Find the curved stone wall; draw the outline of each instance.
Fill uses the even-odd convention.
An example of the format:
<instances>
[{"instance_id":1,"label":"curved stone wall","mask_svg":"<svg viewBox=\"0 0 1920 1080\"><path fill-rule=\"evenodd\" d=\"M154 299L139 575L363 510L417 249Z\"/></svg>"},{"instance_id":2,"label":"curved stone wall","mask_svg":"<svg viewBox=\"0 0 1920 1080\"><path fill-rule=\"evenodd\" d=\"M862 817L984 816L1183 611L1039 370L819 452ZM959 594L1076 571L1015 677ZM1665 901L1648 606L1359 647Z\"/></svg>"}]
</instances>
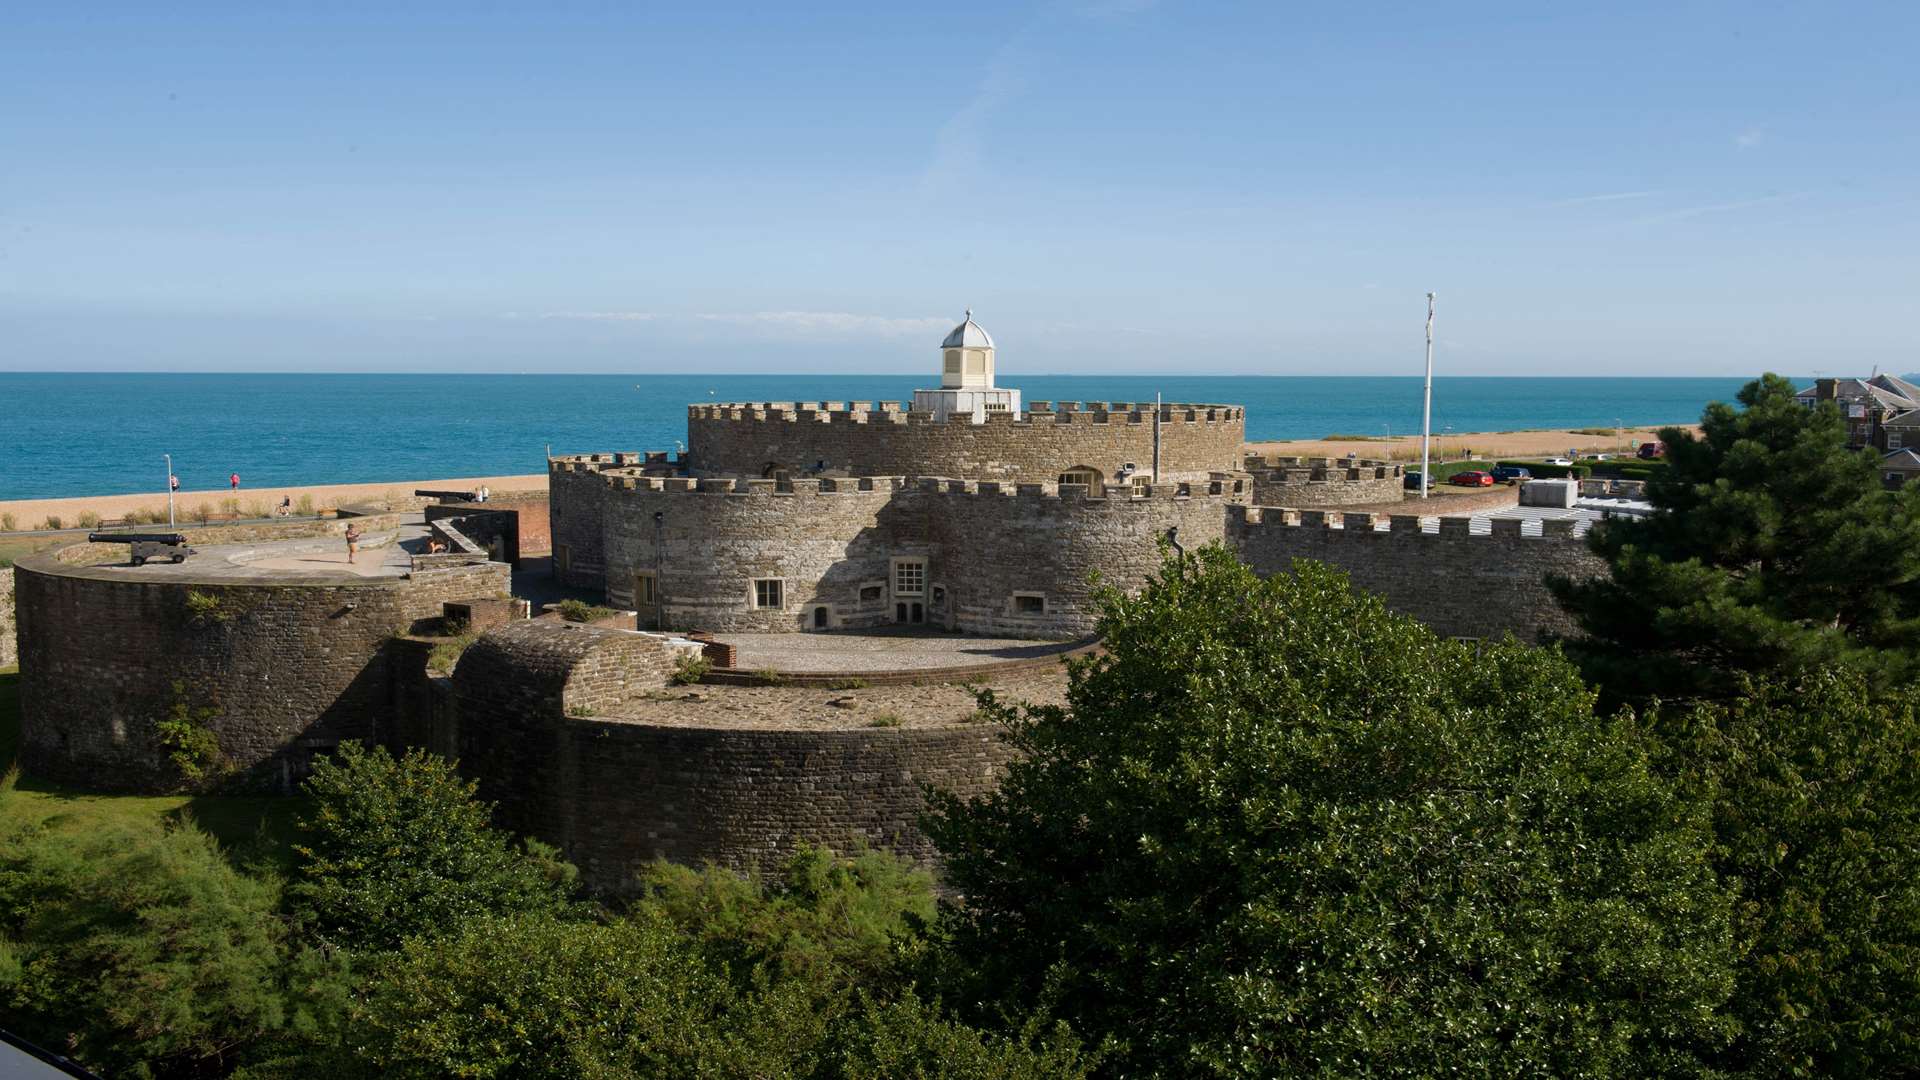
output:
<instances>
[{"instance_id":1,"label":"curved stone wall","mask_svg":"<svg viewBox=\"0 0 1920 1080\"><path fill-rule=\"evenodd\" d=\"M1112 581L1140 581L1158 562L1157 540L1178 525L1183 543L1194 546L1223 537L1223 505L1245 497L1245 482L1233 479L1189 485L1164 484L1145 489L1114 486L1092 499L1082 485L1024 484L887 477L782 482L652 477L606 473L601 488L605 585L610 601L639 610L665 628L773 632L872 626L897 622L902 603L917 606L918 620L962 631L1026 637L1079 637L1093 629L1089 581L1096 570ZM919 593L898 591L893 565L900 559L920 559L926 571ZM755 581L778 581L780 606L762 608ZM650 575L657 608L647 609L641 577Z\"/></svg>"},{"instance_id":2,"label":"curved stone wall","mask_svg":"<svg viewBox=\"0 0 1920 1080\"><path fill-rule=\"evenodd\" d=\"M22 559L15 569L22 672L23 766L36 776L104 791L161 791L181 787L182 777L161 740L158 724L170 715L184 715L213 733L228 767L220 781L238 789L286 791L307 773L312 756L348 738L382 740L395 713L384 646L418 620L437 617L445 601L504 593L510 572L504 564L477 564L389 579L316 576L252 583L220 578L143 580L118 570L69 564L53 554Z\"/></svg>"},{"instance_id":3,"label":"curved stone wall","mask_svg":"<svg viewBox=\"0 0 1920 1080\"><path fill-rule=\"evenodd\" d=\"M687 457L696 475L761 477L782 469L798 477L827 468L857 475L952 476L1008 482L1057 482L1063 472L1076 467L1092 468L1111 481L1128 461L1143 473L1152 469L1155 424L1152 403L1031 402L1025 413L990 413L977 425L962 417L936 422L930 413L902 411L897 403L809 403L780 402L689 406ZM1241 464L1245 409L1228 405L1171 404L1160 407L1161 481L1204 481L1213 473L1234 471Z\"/></svg>"},{"instance_id":4,"label":"curved stone wall","mask_svg":"<svg viewBox=\"0 0 1920 1080\"><path fill-rule=\"evenodd\" d=\"M1381 461L1249 455L1244 458L1244 470L1252 475L1254 504L1262 506L1316 508L1383 504L1404 499L1405 467L1400 464Z\"/></svg>"},{"instance_id":5,"label":"curved stone wall","mask_svg":"<svg viewBox=\"0 0 1920 1080\"><path fill-rule=\"evenodd\" d=\"M1238 506L1227 508L1225 541L1257 572L1263 575L1288 572L1296 559L1313 559L1343 569L1356 586L1380 595L1391 609L1412 616L1446 637L1496 638L1510 632L1523 642L1535 642L1545 635L1569 633L1576 629L1545 586L1548 574L1579 578L1605 574L1605 565L1575 533L1573 520L1544 521L1538 535L1524 535L1520 520L1492 520L1489 534L1473 534L1469 518L1439 518L1434 532L1427 532L1418 515L1392 515L1387 530L1376 529L1380 516L1369 513L1286 512L1281 509ZM1344 518L1341 528L1330 527L1334 517Z\"/></svg>"},{"instance_id":6,"label":"curved stone wall","mask_svg":"<svg viewBox=\"0 0 1920 1080\"><path fill-rule=\"evenodd\" d=\"M496 824L558 845L596 893L631 892L640 869L656 858L694 865L710 861L739 871L774 871L799 843L823 844L846 853L864 844L931 863L935 850L919 828L924 784L970 797L990 790L1013 752L989 724L927 729L728 729L658 726L623 720L599 710L617 708L607 688L636 663L627 652L638 635L527 623L489 633L468 649L455 672L460 770L479 782L481 797L497 802Z\"/></svg>"}]
</instances>

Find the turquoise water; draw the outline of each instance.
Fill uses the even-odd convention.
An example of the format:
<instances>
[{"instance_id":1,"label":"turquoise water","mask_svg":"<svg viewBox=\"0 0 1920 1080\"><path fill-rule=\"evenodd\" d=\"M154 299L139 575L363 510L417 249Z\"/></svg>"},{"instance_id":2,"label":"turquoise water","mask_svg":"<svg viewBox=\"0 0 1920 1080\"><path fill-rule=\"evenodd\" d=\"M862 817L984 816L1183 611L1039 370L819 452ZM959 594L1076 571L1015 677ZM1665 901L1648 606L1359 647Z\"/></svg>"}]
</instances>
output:
<instances>
[{"instance_id":1,"label":"turquoise water","mask_svg":"<svg viewBox=\"0 0 1920 1080\"><path fill-rule=\"evenodd\" d=\"M397 481L542 472L547 446L557 452L671 449L684 435L687 403L736 400L904 400L928 378L917 376L119 374L0 373L0 500L165 490L162 454L170 452L185 490L221 488L236 470L248 490L295 484ZM1245 404L1250 439L1307 438L1333 433L1408 434L1420 429L1421 381L1418 377L1261 377L1037 376L1005 380L1034 400L1164 400ZM1456 378L1435 379L1434 433L1691 421L1709 400L1730 400L1745 380L1721 378Z\"/></svg>"}]
</instances>

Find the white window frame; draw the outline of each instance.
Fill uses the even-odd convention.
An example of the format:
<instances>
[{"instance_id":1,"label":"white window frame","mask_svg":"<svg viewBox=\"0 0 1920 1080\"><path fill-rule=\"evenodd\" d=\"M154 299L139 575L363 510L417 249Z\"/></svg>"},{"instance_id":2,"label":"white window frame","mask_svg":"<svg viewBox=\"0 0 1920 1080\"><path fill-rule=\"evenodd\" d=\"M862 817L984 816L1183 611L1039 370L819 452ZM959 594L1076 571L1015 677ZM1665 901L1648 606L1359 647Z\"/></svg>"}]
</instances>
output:
<instances>
[{"instance_id":1,"label":"white window frame","mask_svg":"<svg viewBox=\"0 0 1920 1080\"><path fill-rule=\"evenodd\" d=\"M1887 450L1893 450L1902 449L1903 436L1901 429L1888 429L1886 433L1887 435Z\"/></svg>"},{"instance_id":2,"label":"white window frame","mask_svg":"<svg viewBox=\"0 0 1920 1080\"><path fill-rule=\"evenodd\" d=\"M1042 592L1014 591L1010 596L1009 602L1010 614L1017 616L1045 616L1048 612L1047 595ZM1038 610L1022 610L1021 600L1037 600L1039 604Z\"/></svg>"},{"instance_id":3,"label":"white window frame","mask_svg":"<svg viewBox=\"0 0 1920 1080\"><path fill-rule=\"evenodd\" d=\"M903 598L921 598L927 596L928 574L928 560L922 556L907 556L890 559L889 586L893 596ZM902 570L917 570L917 580L908 588L902 588Z\"/></svg>"},{"instance_id":4,"label":"white window frame","mask_svg":"<svg viewBox=\"0 0 1920 1080\"><path fill-rule=\"evenodd\" d=\"M780 577L771 578L755 578L750 580L749 595L751 607L755 610L787 611L785 583L785 579ZM762 603L762 585L772 585L777 603Z\"/></svg>"}]
</instances>

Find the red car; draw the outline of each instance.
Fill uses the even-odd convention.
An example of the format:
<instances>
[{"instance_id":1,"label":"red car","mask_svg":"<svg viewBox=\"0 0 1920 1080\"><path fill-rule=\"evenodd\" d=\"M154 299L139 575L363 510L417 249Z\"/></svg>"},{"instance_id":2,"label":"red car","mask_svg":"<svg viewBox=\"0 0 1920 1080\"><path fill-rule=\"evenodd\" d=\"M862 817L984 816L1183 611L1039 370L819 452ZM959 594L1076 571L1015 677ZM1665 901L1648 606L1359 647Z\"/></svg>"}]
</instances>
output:
<instances>
[{"instance_id":1,"label":"red car","mask_svg":"<svg viewBox=\"0 0 1920 1080\"><path fill-rule=\"evenodd\" d=\"M1652 460L1664 457L1665 450L1664 443L1656 441L1642 443L1637 450L1637 457L1643 460Z\"/></svg>"},{"instance_id":2,"label":"red car","mask_svg":"<svg viewBox=\"0 0 1920 1080\"><path fill-rule=\"evenodd\" d=\"M1487 487L1494 486L1495 480L1489 472L1475 470L1456 473L1449 478L1448 482L1455 486Z\"/></svg>"}]
</instances>

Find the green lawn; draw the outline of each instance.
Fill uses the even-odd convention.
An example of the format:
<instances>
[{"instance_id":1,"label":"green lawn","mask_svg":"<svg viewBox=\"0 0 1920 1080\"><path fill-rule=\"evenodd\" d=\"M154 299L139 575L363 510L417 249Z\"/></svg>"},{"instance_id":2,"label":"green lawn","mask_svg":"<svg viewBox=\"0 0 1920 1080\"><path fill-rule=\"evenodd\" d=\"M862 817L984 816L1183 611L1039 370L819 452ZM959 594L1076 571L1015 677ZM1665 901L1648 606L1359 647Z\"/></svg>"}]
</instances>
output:
<instances>
[{"instance_id":1,"label":"green lawn","mask_svg":"<svg viewBox=\"0 0 1920 1080\"><path fill-rule=\"evenodd\" d=\"M285 865L294 821L305 801L293 798L173 795L155 796L103 795L67 788L23 774L0 797L0 833L19 825L33 823L84 829L112 821L139 818L178 820L188 817L219 840L238 859L261 859ZM20 678L17 668L0 668L0 773L15 769L21 737Z\"/></svg>"}]
</instances>

